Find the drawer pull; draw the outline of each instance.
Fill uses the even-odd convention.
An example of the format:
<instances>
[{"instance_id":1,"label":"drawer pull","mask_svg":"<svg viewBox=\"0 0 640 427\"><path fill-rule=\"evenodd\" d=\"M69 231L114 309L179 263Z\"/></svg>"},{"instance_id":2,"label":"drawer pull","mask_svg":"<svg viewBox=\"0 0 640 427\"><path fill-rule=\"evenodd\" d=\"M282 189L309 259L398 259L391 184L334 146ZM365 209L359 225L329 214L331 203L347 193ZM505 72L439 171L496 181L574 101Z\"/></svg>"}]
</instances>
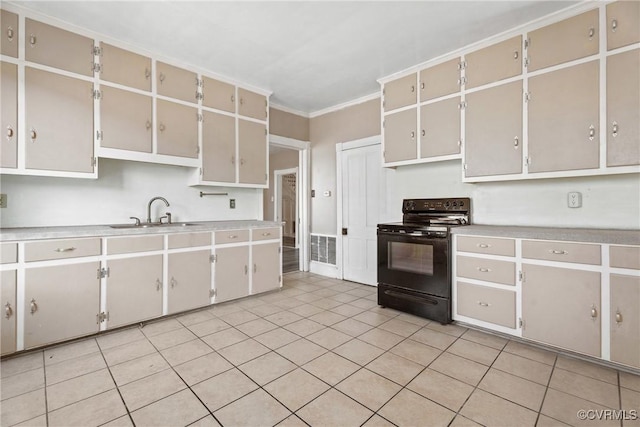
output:
<instances>
[{"instance_id":1,"label":"drawer pull","mask_svg":"<svg viewBox=\"0 0 640 427\"><path fill-rule=\"evenodd\" d=\"M597 309L595 305L592 305L590 314L592 319L594 320L598 317L598 313Z\"/></svg>"},{"instance_id":2,"label":"drawer pull","mask_svg":"<svg viewBox=\"0 0 640 427\"><path fill-rule=\"evenodd\" d=\"M612 135L613 137L617 137L618 133L618 124L615 120L612 124Z\"/></svg>"},{"instance_id":3,"label":"drawer pull","mask_svg":"<svg viewBox=\"0 0 640 427\"><path fill-rule=\"evenodd\" d=\"M491 246L490 244L480 243L476 245L480 248L490 248Z\"/></svg>"},{"instance_id":4,"label":"drawer pull","mask_svg":"<svg viewBox=\"0 0 640 427\"><path fill-rule=\"evenodd\" d=\"M5 316L8 320L13 314L13 310L10 303L8 301L5 306Z\"/></svg>"},{"instance_id":5,"label":"drawer pull","mask_svg":"<svg viewBox=\"0 0 640 427\"><path fill-rule=\"evenodd\" d=\"M593 40L593 38L595 34L595 29L596 28L592 27L590 28L588 33L590 41L592 38Z\"/></svg>"},{"instance_id":6,"label":"drawer pull","mask_svg":"<svg viewBox=\"0 0 640 427\"><path fill-rule=\"evenodd\" d=\"M485 302L479 301L477 301L477 304L483 307L489 307L491 304Z\"/></svg>"},{"instance_id":7,"label":"drawer pull","mask_svg":"<svg viewBox=\"0 0 640 427\"><path fill-rule=\"evenodd\" d=\"M616 310L615 319L617 324L620 325L623 321L623 317L619 310L617 312Z\"/></svg>"},{"instance_id":8,"label":"drawer pull","mask_svg":"<svg viewBox=\"0 0 640 427\"><path fill-rule=\"evenodd\" d=\"M10 25L7 29L7 38L9 41L13 41L13 40L15 33L12 27Z\"/></svg>"},{"instance_id":9,"label":"drawer pull","mask_svg":"<svg viewBox=\"0 0 640 427\"><path fill-rule=\"evenodd\" d=\"M38 306L36 303L35 299L31 299L30 304L30 312L32 315L38 310Z\"/></svg>"},{"instance_id":10,"label":"drawer pull","mask_svg":"<svg viewBox=\"0 0 640 427\"><path fill-rule=\"evenodd\" d=\"M491 272L491 269L482 267L477 267L477 269L479 272L488 273L486 272Z\"/></svg>"},{"instance_id":11,"label":"drawer pull","mask_svg":"<svg viewBox=\"0 0 640 427\"><path fill-rule=\"evenodd\" d=\"M53 251L61 253L67 252L70 252L76 250L76 247L69 247L67 248L58 248Z\"/></svg>"},{"instance_id":12,"label":"drawer pull","mask_svg":"<svg viewBox=\"0 0 640 427\"><path fill-rule=\"evenodd\" d=\"M37 41L37 39L35 35L33 34L31 34L29 38L29 43L33 48L36 45Z\"/></svg>"},{"instance_id":13,"label":"drawer pull","mask_svg":"<svg viewBox=\"0 0 640 427\"><path fill-rule=\"evenodd\" d=\"M171 286L171 288L174 288L177 284L177 282L174 277L172 277L170 282Z\"/></svg>"},{"instance_id":14,"label":"drawer pull","mask_svg":"<svg viewBox=\"0 0 640 427\"><path fill-rule=\"evenodd\" d=\"M162 286L162 282L158 279L156 281L156 290L159 291L160 291L160 290Z\"/></svg>"},{"instance_id":15,"label":"drawer pull","mask_svg":"<svg viewBox=\"0 0 640 427\"><path fill-rule=\"evenodd\" d=\"M269 236L272 234L269 232L264 232L263 231L262 236Z\"/></svg>"},{"instance_id":16,"label":"drawer pull","mask_svg":"<svg viewBox=\"0 0 640 427\"><path fill-rule=\"evenodd\" d=\"M228 239L235 239L239 236L235 235L230 235L229 234Z\"/></svg>"},{"instance_id":17,"label":"drawer pull","mask_svg":"<svg viewBox=\"0 0 640 427\"><path fill-rule=\"evenodd\" d=\"M618 22L617 19L613 19L611 23L611 30L612 32L616 32L618 26Z\"/></svg>"},{"instance_id":18,"label":"drawer pull","mask_svg":"<svg viewBox=\"0 0 640 427\"><path fill-rule=\"evenodd\" d=\"M7 139L9 139L13 137L14 135L14 131L12 127L10 126L8 126L7 129Z\"/></svg>"},{"instance_id":19,"label":"drawer pull","mask_svg":"<svg viewBox=\"0 0 640 427\"><path fill-rule=\"evenodd\" d=\"M564 250L549 250L549 253L557 255L564 255L568 254L568 252Z\"/></svg>"}]
</instances>

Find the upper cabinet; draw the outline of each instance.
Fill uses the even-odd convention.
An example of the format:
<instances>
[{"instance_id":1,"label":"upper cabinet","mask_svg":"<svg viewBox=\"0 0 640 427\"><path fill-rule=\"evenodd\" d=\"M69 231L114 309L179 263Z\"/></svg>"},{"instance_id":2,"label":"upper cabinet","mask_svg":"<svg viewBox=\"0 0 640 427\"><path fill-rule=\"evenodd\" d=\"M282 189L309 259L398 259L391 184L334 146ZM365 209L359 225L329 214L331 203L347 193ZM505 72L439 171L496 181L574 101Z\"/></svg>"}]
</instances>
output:
<instances>
[{"instance_id":1,"label":"upper cabinet","mask_svg":"<svg viewBox=\"0 0 640 427\"><path fill-rule=\"evenodd\" d=\"M1 153L0 166L3 168L17 168L17 131L18 133L17 118L18 114L17 107L18 77L17 65L4 62L0 62L0 72L1 74L0 87L1 110L2 109L0 129L5 133L1 138L0 142L1 146Z\"/></svg>"},{"instance_id":2,"label":"upper cabinet","mask_svg":"<svg viewBox=\"0 0 640 427\"><path fill-rule=\"evenodd\" d=\"M235 92L235 86L231 84L227 83L207 77L203 77L203 93L202 106L233 113L236 111Z\"/></svg>"},{"instance_id":3,"label":"upper cabinet","mask_svg":"<svg viewBox=\"0 0 640 427\"><path fill-rule=\"evenodd\" d=\"M101 131L100 147L148 153L152 153L152 97L129 91L106 86L102 86L100 103Z\"/></svg>"},{"instance_id":4,"label":"upper cabinet","mask_svg":"<svg viewBox=\"0 0 640 427\"><path fill-rule=\"evenodd\" d=\"M198 78L196 73L158 61L156 63L156 76L157 94L160 95L196 104L199 98L198 85Z\"/></svg>"},{"instance_id":5,"label":"upper cabinet","mask_svg":"<svg viewBox=\"0 0 640 427\"><path fill-rule=\"evenodd\" d=\"M522 73L522 37L518 36L465 55L465 82L467 90L473 88L519 75Z\"/></svg>"},{"instance_id":6,"label":"upper cabinet","mask_svg":"<svg viewBox=\"0 0 640 427\"><path fill-rule=\"evenodd\" d=\"M599 120L599 64L597 60L529 78L529 172L545 172L597 168L599 164L600 143Z\"/></svg>"},{"instance_id":7,"label":"upper cabinet","mask_svg":"<svg viewBox=\"0 0 640 427\"><path fill-rule=\"evenodd\" d=\"M383 107L385 112L410 105L416 103L417 97L417 77L415 73L407 76L385 83L383 89Z\"/></svg>"},{"instance_id":8,"label":"upper cabinet","mask_svg":"<svg viewBox=\"0 0 640 427\"><path fill-rule=\"evenodd\" d=\"M0 10L1 15L0 19L1 21L0 25L2 33L1 34L2 40L1 38L0 50L1 54L16 58L18 57L18 46L19 26L18 15L4 10Z\"/></svg>"},{"instance_id":9,"label":"upper cabinet","mask_svg":"<svg viewBox=\"0 0 640 427\"><path fill-rule=\"evenodd\" d=\"M463 158L462 182L481 182L634 173L640 173L640 96L640 2L624 1L585 3L575 6L574 12L564 11L561 20L552 16L496 38L453 52L439 60L406 70L401 78L393 76L381 79L383 104L382 119L383 147L383 166L388 167ZM413 93L416 74L420 96L416 98Z\"/></svg>"},{"instance_id":10,"label":"upper cabinet","mask_svg":"<svg viewBox=\"0 0 640 427\"><path fill-rule=\"evenodd\" d=\"M243 116L265 121L268 116L268 105L266 96L242 88L238 88L239 105L238 109L238 113Z\"/></svg>"},{"instance_id":11,"label":"upper cabinet","mask_svg":"<svg viewBox=\"0 0 640 427\"><path fill-rule=\"evenodd\" d=\"M263 186L268 185L267 156L268 149L267 132L265 124L240 119L238 122L238 134L239 172L239 183L244 184L255 184Z\"/></svg>"},{"instance_id":12,"label":"upper cabinet","mask_svg":"<svg viewBox=\"0 0 640 427\"><path fill-rule=\"evenodd\" d=\"M49 170L70 172L93 173L95 165L93 135L93 83L25 66L25 123L27 143L25 147L25 169Z\"/></svg>"},{"instance_id":13,"label":"upper cabinet","mask_svg":"<svg viewBox=\"0 0 640 427\"><path fill-rule=\"evenodd\" d=\"M528 68L530 72L599 53L599 17L598 10L594 9L568 19L549 25L528 33Z\"/></svg>"},{"instance_id":14,"label":"upper cabinet","mask_svg":"<svg viewBox=\"0 0 640 427\"><path fill-rule=\"evenodd\" d=\"M199 153L198 138L198 109L173 102L158 99L156 102L157 108L157 142L159 154L193 158L197 158Z\"/></svg>"},{"instance_id":15,"label":"upper cabinet","mask_svg":"<svg viewBox=\"0 0 640 427\"><path fill-rule=\"evenodd\" d=\"M151 59L147 57L101 42L99 54L100 58L99 75L101 79L110 82L145 91L151 91Z\"/></svg>"},{"instance_id":16,"label":"upper cabinet","mask_svg":"<svg viewBox=\"0 0 640 427\"><path fill-rule=\"evenodd\" d=\"M202 136L203 153L202 168L202 180L211 182L236 183L236 133L235 118L231 116L205 111L203 113Z\"/></svg>"},{"instance_id":17,"label":"upper cabinet","mask_svg":"<svg viewBox=\"0 0 640 427\"><path fill-rule=\"evenodd\" d=\"M607 96L606 100L607 108L606 134L607 150L607 166L615 166L636 165L640 164L640 111L640 60L640 49L635 49L626 52L608 56L606 72Z\"/></svg>"},{"instance_id":18,"label":"upper cabinet","mask_svg":"<svg viewBox=\"0 0 640 427\"><path fill-rule=\"evenodd\" d=\"M606 6L607 38L607 51L640 42L640 2L636 1L617 1Z\"/></svg>"},{"instance_id":19,"label":"upper cabinet","mask_svg":"<svg viewBox=\"0 0 640 427\"><path fill-rule=\"evenodd\" d=\"M90 38L37 21L26 18L25 29L25 59L28 61L79 74L87 76L94 76L94 41Z\"/></svg>"},{"instance_id":20,"label":"upper cabinet","mask_svg":"<svg viewBox=\"0 0 640 427\"><path fill-rule=\"evenodd\" d=\"M459 92L461 88L462 82L460 75L462 64L459 58L454 59L425 69L420 72L420 100L421 102Z\"/></svg>"}]
</instances>

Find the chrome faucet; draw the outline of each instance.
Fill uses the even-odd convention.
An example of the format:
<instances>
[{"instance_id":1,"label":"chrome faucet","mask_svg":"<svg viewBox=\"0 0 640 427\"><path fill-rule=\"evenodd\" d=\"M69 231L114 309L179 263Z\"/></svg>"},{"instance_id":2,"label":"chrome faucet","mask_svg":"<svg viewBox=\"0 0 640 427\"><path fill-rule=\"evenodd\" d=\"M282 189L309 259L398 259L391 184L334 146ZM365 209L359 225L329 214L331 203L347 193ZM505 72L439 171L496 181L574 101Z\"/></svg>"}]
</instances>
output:
<instances>
[{"instance_id":1,"label":"chrome faucet","mask_svg":"<svg viewBox=\"0 0 640 427\"><path fill-rule=\"evenodd\" d=\"M156 196L151 199L148 204L147 215L147 223L152 223L151 214L151 207L154 201L157 200L161 200L164 202L167 207L171 205L169 203L165 198L158 196Z\"/></svg>"}]
</instances>

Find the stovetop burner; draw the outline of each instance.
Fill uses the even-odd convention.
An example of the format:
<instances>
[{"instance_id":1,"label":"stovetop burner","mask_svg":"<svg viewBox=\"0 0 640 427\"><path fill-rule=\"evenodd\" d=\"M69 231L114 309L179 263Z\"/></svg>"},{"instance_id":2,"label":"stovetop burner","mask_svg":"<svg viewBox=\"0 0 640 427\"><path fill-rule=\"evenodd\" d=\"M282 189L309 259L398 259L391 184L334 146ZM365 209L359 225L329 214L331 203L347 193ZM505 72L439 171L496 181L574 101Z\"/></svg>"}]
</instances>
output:
<instances>
[{"instance_id":1,"label":"stovetop burner","mask_svg":"<svg viewBox=\"0 0 640 427\"><path fill-rule=\"evenodd\" d=\"M384 228L390 231L415 231L419 230L432 231L447 231L452 227L462 226L470 224L470 217L471 203L469 198L447 198L445 199L405 199L402 206L403 218L402 222L379 224L378 228Z\"/></svg>"}]
</instances>

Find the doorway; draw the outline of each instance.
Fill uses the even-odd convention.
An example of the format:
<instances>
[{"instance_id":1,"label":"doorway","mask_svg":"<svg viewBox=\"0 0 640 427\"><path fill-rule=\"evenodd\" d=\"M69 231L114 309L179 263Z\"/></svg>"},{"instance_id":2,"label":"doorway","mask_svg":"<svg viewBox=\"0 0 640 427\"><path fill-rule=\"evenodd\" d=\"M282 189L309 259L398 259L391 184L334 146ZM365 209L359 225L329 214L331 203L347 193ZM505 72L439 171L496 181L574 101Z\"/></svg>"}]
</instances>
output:
<instances>
[{"instance_id":1,"label":"doorway","mask_svg":"<svg viewBox=\"0 0 640 427\"><path fill-rule=\"evenodd\" d=\"M391 199L390 192L386 190L392 186L393 170L382 167L381 141L379 136L337 144L337 181L338 199L337 215L338 229L337 260L339 260L338 273L340 278L373 286L377 286L377 224L388 221L397 207Z\"/></svg>"},{"instance_id":2,"label":"doorway","mask_svg":"<svg viewBox=\"0 0 640 427\"><path fill-rule=\"evenodd\" d=\"M309 271L309 229L308 206L310 193L309 188L309 170L310 142L270 135L269 140L269 162L271 174L270 188L265 190L263 218L283 223L283 242L282 261L283 273L294 271Z\"/></svg>"}]
</instances>

